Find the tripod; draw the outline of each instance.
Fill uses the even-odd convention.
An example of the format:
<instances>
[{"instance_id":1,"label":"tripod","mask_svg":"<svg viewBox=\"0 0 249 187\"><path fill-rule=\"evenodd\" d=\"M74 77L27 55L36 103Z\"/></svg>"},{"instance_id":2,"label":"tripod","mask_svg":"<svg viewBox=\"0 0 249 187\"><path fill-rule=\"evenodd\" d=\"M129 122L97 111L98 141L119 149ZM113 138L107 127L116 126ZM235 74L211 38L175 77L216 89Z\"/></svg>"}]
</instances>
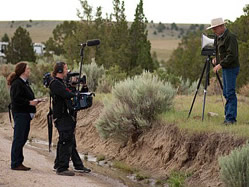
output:
<instances>
[{"instance_id":1,"label":"tripod","mask_svg":"<svg viewBox=\"0 0 249 187\"><path fill-rule=\"evenodd\" d=\"M202 72L201 76L197 85L197 88L195 93L194 98L192 102L191 107L189 112L188 117L189 118L192 111L193 106L199 89L201 84L201 82L203 78L204 73L206 73L206 77L204 78L206 78L204 88L204 95L203 102L202 119L203 122L204 118L205 106L206 100L207 88L209 84L209 80L210 64L212 64L214 66L212 63L212 59L209 54L208 57L207 56L206 61L203 69ZM223 91L223 86L219 76L217 72L216 71L216 76L220 85L220 86Z\"/></svg>"}]
</instances>

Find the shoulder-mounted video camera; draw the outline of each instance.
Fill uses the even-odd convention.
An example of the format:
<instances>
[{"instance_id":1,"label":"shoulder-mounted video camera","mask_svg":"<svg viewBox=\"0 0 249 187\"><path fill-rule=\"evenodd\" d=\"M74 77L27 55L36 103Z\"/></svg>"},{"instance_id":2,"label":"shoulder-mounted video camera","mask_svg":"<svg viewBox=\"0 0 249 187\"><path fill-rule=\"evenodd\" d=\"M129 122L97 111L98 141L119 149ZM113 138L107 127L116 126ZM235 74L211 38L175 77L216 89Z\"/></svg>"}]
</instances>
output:
<instances>
[{"instance_id":1,"label":"shoulder-mounted video camera","mask_svg":"<svg viewBox=\"0 0 249 187\"><path fill-rule=\"evenodd\" d=\"M79 76L79 73L75 73L69 72L67 75L67 76L64 81L66 86L69 90L70 91L74 93L75 95L69 102L69 108L74 111L77 111L88 108L92 106L93 96L95 96L95 94L91 92L88 92L88 88L86 85L86 76L84 76L81 78L77 77ZM48 88L49 88L50 84L55 80L51 75L50 73L45 73L43 77L43 85ZM80 90L77 90L77 85L78 87L81 83L82 85L82 86Z\"/></svg>"}]
</instances>

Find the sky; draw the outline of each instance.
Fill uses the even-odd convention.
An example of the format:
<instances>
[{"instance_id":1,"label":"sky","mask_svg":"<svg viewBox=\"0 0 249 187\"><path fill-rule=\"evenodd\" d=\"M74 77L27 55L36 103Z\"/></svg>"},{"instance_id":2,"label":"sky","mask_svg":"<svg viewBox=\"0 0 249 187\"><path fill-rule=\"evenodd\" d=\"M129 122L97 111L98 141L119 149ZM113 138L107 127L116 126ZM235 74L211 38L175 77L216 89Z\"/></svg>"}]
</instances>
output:
<instances>
[{"instance_id":1,"label":"sky","mask_svg":"<svg viewBox=\"0 0 249 187\"><path fill-rule=\"evenodd\" d=\"M243 14L243 9L247 3L249 5L249 0L178 0L143 0L144 4L144 13L149 23L152 19L154 23L162 22L163 23L186 23L209 24L211 19L220 17L234 21ZM1 8L0 13L0 21L37 20L80 20L77 16L77 8L83 13L79 0L0 0L0 4ZM97 6L101 6L103 11L103 18L105 18L106 13L111 14L113 10L112 0L88 0L88 4L93 7L93 11L95 12ZM126 12L125 13L128 21L133 21L136 7L140 0L124 0Z\"/></svg>"}]
</instances>

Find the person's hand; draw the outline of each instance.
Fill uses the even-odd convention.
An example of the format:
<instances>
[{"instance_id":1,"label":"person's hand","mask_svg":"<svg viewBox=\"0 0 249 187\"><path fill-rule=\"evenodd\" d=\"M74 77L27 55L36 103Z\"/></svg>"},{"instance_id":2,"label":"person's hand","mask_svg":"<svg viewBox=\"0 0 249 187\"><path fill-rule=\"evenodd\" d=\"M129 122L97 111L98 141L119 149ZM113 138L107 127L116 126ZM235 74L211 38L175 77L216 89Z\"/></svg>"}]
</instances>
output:
<instances>
[{"instance_id":1,"label":"person's hand","mask_svg":"<svg viewBox=\"0 0 249 187\"><path fill-rule=\"evenodd\" d=\"M29 101L29 103L31 106L35 106L40 102L36 99Z\"/></svg>"},{"instance_id":2,"label":"person's hand","mask_svg":"<svg viewBox=\"0 0 249 187\"><path fill-rule=\"evenodd\" d=\"M213 58L212 60L212 64L216 65L216 58Z\"/></svg>"},{"instance_id":3,"label":"person's hand","mask_svg":"<svg viewBox=\"0 0 249 187\"><path fill-rule=\"evenodd\" d=\"M214 73L218 72L218 71L223 67L219 64L217 65L213 68Z\"/></svg>"}]
</instances>

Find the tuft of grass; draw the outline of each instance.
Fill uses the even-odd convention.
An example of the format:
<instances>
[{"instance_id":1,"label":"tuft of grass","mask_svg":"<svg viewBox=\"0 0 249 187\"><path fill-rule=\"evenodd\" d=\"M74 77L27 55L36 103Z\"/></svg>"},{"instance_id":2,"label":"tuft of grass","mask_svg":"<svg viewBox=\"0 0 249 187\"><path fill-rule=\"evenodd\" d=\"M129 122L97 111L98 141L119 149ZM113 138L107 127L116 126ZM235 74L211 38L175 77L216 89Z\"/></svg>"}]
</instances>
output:
<instances>
[{"instance_id":1,"label":"tuft of grass","mask_svg":"<svg viewBox=\"0 0 249 187\"><path fill-rule=\"evenodd\" d=\"M224 118L224 108L223 103L220 95L215 95L213 96L207 96L206 101L204 117L204 121L202 121L203 100L203 96L197 96L189 119L187 118L193 100L193 96L176 96L173 102L174 107L175 108L171 110L160 115L160 118L168 124L171 123L175 124L182 129L187 129L190 133L203 132L210 132L227 133L235 135L241 137L249 137L249 120L248 109L249 99L245 97L238 95L238 102L237 123L234 125L226 126L223 124ZM209 117L207 112L214 112L219 115L215 117ZM225 98L223 100L225 103Z\"/></svg>"},{"instance_id":2,"label":"tuft of grass","mask_svg":"<svg viewBox=\"0 0 249 187\"><path fill-rule=\"evenodd\" d=\"M98 162L105 160L105 156L103 155L98 155L96 159L97 163Z\"/></svg>"},{"instance_id":3,"label":"tuft of grass","mask_svg":"<svg viewBox=\"0 0 249 187\"><path fill-rule=\"evenodd\" d=\"M183 187L184 185L185 179L190 176L192 175L190 174L189 174L182 172L178 171L175 171L171 172L171 173L168 180L167 179L167 183L168 183L170 187Z\"/></svg>"},{"instance_id":4,"label":"tuft of grass","mask_svg":"<svg viewBox=\"0 0 249 187\"><path fill-rule=\"evenodd\" d=\"M88 159L88 155L84 155L84 160L87 161Z\"/></svg>"},{"instance_id":5,"label":"tuft of grass","mask_svg":"<svg viewBox=\"0 0 249 187\"><path fill-rule=\"evenodd\" d=\"M136 180L141 181L149 178L149 177L140 173L137 173L136 176Z\"/></svg>"},{"instance_id":6,"label":"tuft of grass","mask_svg":"<svg viewBox=\"0 0 249 187\"><path fill-rule=\"evenodd\" d=\"M138 171L137 169L133 168L122 162L118 161L114 161L113 163L113 167L121 170L124 172L131 174L132 174Z\"/></svg>"}]
</instances>

